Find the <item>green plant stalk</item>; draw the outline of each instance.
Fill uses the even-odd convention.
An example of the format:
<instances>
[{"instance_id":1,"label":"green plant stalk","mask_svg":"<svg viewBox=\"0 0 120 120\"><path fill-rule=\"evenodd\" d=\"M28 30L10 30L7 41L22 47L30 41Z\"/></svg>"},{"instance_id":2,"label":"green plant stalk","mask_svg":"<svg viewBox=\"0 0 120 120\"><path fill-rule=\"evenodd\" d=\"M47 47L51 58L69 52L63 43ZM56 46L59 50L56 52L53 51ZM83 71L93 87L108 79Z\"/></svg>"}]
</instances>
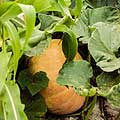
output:
<instances>
[{"instance_id":1,"label":"green plant stalk","mask_svg":"<svg viewBox=\"0 0 120 120\"><path fill-rule=\"evenodd\" d=\"M93 110L97 100L97 95L95 95L92 102L89 110L88 111L86 117L85 115L85 120L89 120L91 114Z\"/></svg>"}]
</instances>

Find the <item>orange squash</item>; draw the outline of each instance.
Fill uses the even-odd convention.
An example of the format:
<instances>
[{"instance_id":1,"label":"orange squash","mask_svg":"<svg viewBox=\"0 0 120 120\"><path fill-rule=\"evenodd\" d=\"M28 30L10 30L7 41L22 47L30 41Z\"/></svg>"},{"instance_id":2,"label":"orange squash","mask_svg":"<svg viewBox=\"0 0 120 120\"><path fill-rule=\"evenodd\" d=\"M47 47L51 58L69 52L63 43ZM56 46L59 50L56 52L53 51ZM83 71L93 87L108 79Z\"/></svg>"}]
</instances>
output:
<instances>
[{"instance_id":1,"label":"orange squash","mask_svg":"<svg viewBox=\"0 0 120 120\"><path fill-rule=\"evenodd\" d=\"M49 79L48 87L40 92L40 93L44 98L47 106L50 112L57 114L68 114L76 111L84 104L85 98L85 97L77 95L72 87L66 88L68 87L58 85L56 82L56 79L58 75L59 71L64 63L66 59L63 53L62 48L62 44L61 40L59 40L53 39L50 43L48 48L39 56L32 57L29 64L31 73L34 74L39 71L43 71L46 72ZM82 59L80 55L77 53L76 57L75 55L75 60Z\"/></svg>"}]
</instances>

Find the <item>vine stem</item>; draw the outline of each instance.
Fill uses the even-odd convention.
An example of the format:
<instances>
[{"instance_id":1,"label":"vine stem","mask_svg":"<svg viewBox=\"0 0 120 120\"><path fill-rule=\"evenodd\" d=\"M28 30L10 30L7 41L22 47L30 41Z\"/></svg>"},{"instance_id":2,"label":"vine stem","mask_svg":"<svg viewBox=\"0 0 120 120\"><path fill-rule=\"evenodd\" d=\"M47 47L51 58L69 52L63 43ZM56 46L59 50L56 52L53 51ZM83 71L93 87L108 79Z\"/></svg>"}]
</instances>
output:
<instances>
[{"instance_id":1,"label":"vine stem","mask_svg":"<svg viewBox=\"0 0 120 120\"><path fill-rule=\"evenodd\" d=\"M97 99L97 95L95 95L90 105L91 105L89 109L88 110L86 117L85 115L85 120L89 120L91 114L95 106Z\"/></svg>"}]
</instances>

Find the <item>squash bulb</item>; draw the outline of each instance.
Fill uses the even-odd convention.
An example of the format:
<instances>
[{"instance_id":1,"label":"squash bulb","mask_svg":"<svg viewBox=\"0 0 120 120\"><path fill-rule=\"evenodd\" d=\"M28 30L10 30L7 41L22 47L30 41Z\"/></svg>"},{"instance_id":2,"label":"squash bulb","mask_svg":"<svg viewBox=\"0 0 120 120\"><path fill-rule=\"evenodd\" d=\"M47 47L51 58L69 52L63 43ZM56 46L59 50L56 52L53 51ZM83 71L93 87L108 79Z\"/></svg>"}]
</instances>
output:
<instances>
[{"instance_id":1,"label":"squash bulb","mask_svg":"<svg viewBox=\"0 0 120 120\"><path fill-rule=\"evenodd\" d=\"M47 49L39 56L35 56L31 58L29 66L30 66L30 70L32 74L35 74L37 72L42 71L46 72L47 76L49 79L48 87L40 92L40 93L44 98L47 106L50 112L57 114L68 114L76 111L84 104L85 98L85 97L77 95L74 90L74 88L70 87L68 88L64 86L61 86L56 83L56 79L58 75L59 71L64 63L66 59L63 53L62 48L62 44L61 40L59 40L53 39L50 43ZM75 60L82 59L80 55L79 56L78 52L74 59Z\"/></svg>"}]
</instances>

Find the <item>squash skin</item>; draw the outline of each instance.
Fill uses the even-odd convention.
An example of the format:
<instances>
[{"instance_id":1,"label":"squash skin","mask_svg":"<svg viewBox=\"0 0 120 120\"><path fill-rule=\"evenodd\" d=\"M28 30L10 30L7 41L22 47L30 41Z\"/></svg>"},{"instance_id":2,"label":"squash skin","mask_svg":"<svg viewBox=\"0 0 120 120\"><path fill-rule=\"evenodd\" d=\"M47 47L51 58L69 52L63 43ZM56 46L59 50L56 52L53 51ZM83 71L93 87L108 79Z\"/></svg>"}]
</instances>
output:
<instances>
[{"instance_id":1,"label":"squash skin","mask_svg":"<svg viewBox=\"0 0 120 120\"><path fill-rule=\"evenodd\" d=\"M55 114L59 114L59 115L72 113L76 111L81 108L85 101L85 97L77 95L75 92L74 88L70 87L68 88L64 86L61 86L56 83L56 79L58 75L59 71L64 63L66 59L63 53L62 48L62 43L60 39L59 40L53 39L50 43L47 49L39 56L35 56L30 59L29 66L30 66L29 68L32 74L35 74L36 72L43 71L47 73L47 76L49 79L48 87L40 92L40 93L43 97L45 100L47 106L50 112ZM80 55L79 56L78 52L74 59L75 60L77 60L82 59Z\"/></svg>"}]
</instances>

